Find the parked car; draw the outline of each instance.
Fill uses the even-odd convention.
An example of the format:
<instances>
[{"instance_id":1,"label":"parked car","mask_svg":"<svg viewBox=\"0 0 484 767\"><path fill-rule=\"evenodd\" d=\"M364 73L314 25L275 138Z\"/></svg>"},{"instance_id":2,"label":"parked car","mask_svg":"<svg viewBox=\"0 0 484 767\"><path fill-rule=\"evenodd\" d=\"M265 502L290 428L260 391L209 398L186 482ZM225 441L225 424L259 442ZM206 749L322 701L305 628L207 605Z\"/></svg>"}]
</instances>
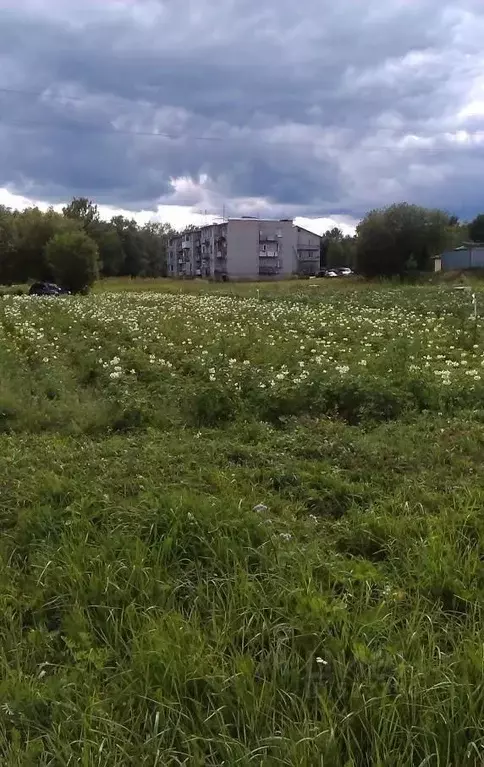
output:
<instances>
[{"instance_id":1,"label":"parked car","mask_svg":"<svg viewBox=\"0 0 484 767\"><path fill-rule=\"evenodd\" d=\"M58 296L67 294L68 292L54 283L46 282L36 282L31 285L29 292L29 296Z\"/></svg>"},{"instance_id":2,"label":"parked car","mask_svg":"<svg viewBox=\"0 0 484 767\"><path fill-rule=\"evenodd\" d=\"M317 276L320 277L337 277L338 275L336 271L332 269L324 269L319 272Z\"/></svg>"},{"instance_id":3,"label":"parked car","mask_svg":"<svg viewBox=\"0 0 484 767\"><path fill-rule=\"evenodd\" d=\"M348 267L343 267L337 270L341 276L351 276L353 273L352 269Z\"/></svg>"}]
</instances>

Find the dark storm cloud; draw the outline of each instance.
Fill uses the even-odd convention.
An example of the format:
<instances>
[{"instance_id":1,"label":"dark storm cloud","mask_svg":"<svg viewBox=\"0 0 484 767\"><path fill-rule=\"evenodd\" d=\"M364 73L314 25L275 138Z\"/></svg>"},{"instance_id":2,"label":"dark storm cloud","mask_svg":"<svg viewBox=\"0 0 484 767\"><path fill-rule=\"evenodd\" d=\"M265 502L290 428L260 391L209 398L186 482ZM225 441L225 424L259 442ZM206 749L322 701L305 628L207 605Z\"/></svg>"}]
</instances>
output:
<instances>
[{"instance_id":1,"label":"dark storm cloud","mask_svg":"<svg viewBox=\"0 0 484 767\"><path fill-rule=\"evenodd\" d=\"M444 205L466 215L484 207L484 197L474 183L484 170L484 57L481 53L484 13L478 1L406 0L340 0L339 5L321 0L256 0L193 0L82 2L75 0L0 0L0 185L24 195L54 202L85 193L100 202L131 209L153 207L159 202L203 202L205 208L224 199L234 213L243 208L242 198L267 199L270 208L314 215L338 213L358 216L371 207L403 199L434 205ZM189 187L171 184L182 177L201 184Z\"/></svg>"}]
</instances>

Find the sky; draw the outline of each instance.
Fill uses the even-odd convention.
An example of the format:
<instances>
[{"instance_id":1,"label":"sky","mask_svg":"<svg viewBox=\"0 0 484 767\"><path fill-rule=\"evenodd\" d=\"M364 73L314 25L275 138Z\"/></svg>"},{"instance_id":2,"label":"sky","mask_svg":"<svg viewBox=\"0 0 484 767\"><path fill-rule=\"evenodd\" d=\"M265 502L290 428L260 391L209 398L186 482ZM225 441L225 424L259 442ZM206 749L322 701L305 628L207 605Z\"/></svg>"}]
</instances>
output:
<instances>
[{"instance_id":1,"label":"sky","mask_svg":"<svg viewBox=\"0 0 484 767\"><path fill-rule=\"evenodd\" d=\"M337 225L349 233L368 210L402 201L443 208L467 220L484 210L484 1L478 0L216 0L0 0L0 203L19 208L32 203L57 206L78 195L95 200L106 217L121 212L140 220L164 220L177 228L223 216L293 217L316 232Z\"/></svg>"}]
</instances>

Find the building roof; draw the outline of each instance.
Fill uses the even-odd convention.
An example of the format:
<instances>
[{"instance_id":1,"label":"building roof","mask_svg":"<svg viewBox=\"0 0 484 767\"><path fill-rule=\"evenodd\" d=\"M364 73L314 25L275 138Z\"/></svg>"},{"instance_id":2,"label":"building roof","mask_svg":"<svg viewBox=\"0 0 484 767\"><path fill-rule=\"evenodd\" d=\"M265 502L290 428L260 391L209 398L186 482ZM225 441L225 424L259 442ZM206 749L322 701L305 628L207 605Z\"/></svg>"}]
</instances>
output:
<instances>
[{"instance_id":1,"label":"building roof","mask_svg":"<svg viewBox=\"0 0 484 767\"><path fill-rule=\"evenodd\" d=\"M321 235L318 234L298 225L294 225L294 220L285 218L283 219L261 218L257 217L243 216L235 217L230 217L223 221L215 222L198 227L195 229L189 229L172 235L169 239L174 240L184 237L191 234L199 234L204 230L217 226L221 226L227 224L231 221L249 221L253 222L277 224L278 223L292 223L298 230L306 232L321 239Z\"/></svg>"},{"instance_id":2,"label":"building roof","mask_svg":"<svg viewBox=\"0 0 484 767\"><path fill-rule=\"evenodd\" d=\"M450 250L446 251L447 252L465 251L474 248L484 248L484 243L476 242L466 242L461 245Z\"/></svg>"},{"instance_id":3,"label":"building roof","mask_svg":"<svg viewBox=\"0 0 484 767\"><path fill-rule=\"evenodd\" d=\"M433 257L433 259L439 259L445 254L459 252L464 252L475 248L480 249L484 249L484 243L474 242L468 242L461 245L451 249L449 249L440 254Z\"/></svg>"},{"instance_id":4,"label":"building roof","mask_svg":"<svg viewBox=\"0 0 484 767\"><path fill-rule=\"evenodd\" d=\"M233 220L236 221L255 221L263 223L285 223L289 222L293 223L293 219L289 219L285 218L281 219L273 218L264 218L252 216L234 216L227 219L229 222Z\"/></svg>"},{"instance_id":5,"label":"building roof","mask_svg":"<svg viewBox=\"0 0 484 767\"><path fill-rule=\"evenodd\" d=\"M316 233L301 226L297 225L296 226L298 230L306 232L321 239L321 235L319 235Z\"/></svg>"}]
</instances>

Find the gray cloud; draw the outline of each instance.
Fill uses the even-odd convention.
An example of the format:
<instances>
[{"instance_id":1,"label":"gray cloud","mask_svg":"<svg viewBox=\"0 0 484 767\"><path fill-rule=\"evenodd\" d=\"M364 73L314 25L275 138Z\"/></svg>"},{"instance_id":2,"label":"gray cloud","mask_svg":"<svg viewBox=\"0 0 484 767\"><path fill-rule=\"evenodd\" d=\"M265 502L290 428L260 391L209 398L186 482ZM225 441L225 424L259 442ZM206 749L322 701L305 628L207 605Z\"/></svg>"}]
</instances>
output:
<instances>
[{"instance_id":1,"label":"gray cloud","mask_svg":"<svg viewBox=\"0 0 484 767\"><path fill-rule=\"evenodd\" d=\"M131 209L153 208L159 203L188 204L218 211L222 200L233 214L260 208L268 212L318 216L340 214L358 217L370 208L402 199L449 208L466 217L484 208L484 196L476 183L484 171L484 55L480 46L484 30L484 9L477 0L417 0L340 0L338 5L325 0L223 0L111 0L110 4L89 0L1 0L0 11L0 184L20 194L53 202L84 193L100 202Z\"/></svg>"}]
</instances>

